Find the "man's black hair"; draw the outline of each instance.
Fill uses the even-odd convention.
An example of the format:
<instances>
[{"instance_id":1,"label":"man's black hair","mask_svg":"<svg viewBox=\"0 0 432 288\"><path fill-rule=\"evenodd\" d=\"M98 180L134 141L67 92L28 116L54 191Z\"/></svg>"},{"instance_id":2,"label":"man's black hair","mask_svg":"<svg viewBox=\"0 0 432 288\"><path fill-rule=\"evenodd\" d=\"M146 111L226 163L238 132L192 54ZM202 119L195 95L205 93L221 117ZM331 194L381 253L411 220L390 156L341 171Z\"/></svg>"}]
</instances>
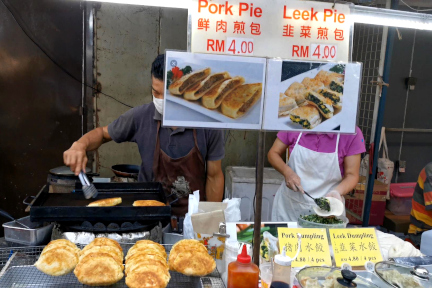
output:
<instances>
[{"instance_id":1,"label":"man's black hair","mask_svg":"<svg viewBox=\"0 0 432 288\"><path fill-rule=\"evenodd\" d=\"M159 54L155 59L152 64L151 71L151 75L157 79L162 80L163 80L164 74L164 63L165 55L163 54Z\"/></svg>"}]
</instances>

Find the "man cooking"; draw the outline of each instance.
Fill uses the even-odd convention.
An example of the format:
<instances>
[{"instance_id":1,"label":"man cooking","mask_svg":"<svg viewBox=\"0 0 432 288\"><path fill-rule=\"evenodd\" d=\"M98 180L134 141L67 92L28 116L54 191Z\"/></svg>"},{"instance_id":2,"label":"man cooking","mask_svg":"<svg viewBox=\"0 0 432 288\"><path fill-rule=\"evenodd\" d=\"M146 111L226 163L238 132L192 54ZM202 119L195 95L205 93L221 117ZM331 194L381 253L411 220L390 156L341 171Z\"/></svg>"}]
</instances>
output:
<instances>
[{"instance_id":1,"label":"man cooking","mask_svg":"<svg viewBox=\"0 0 432 288\"><path fill-rule=\"evenodd\" d=\"M307 215L313 212L312 207L317 205L308 197L301 192L306 191L314 198L327 197L333 197L343 202L343 196L353 190L359 181L360 159L360 154L366 151L362 131L356 126L356 134L351 135L335 134L318 134L279 132L275 141L268 154L268 159L271 165L284 176L285 180L281 185L275 196L272 212L272 221L296 221L300 215ZM282 157L289 146L291 152L287 165Z\"/></svg>"},{"instance_id":2,"label":"man cooking","mask_svg":"<svg viewBox=\"0 0 432 288\"><path fill-rule=\"evenodd\" d=\"M201 200L218 202L222 200L224 187L224 178L221 166L221 160L224 156L224 142L223 131L202 129L188 129L177 127L162 127L161 123L163 111L164 85L164 54L156 57L152 64L151 73L153 102L131 109L107 126L94 129L83 136L64 152L64 163L77 175L86 168L87 160L86 151L92 151L98 149L102 144L113 140L118 143L125 142L136 142L142 159L138 181L143 182L155 181L161 182L167 195L174 193L179 197L179 201L172 204L172 214L183 217L188 208L188 194L196 190L200 191Z\"/></svg>"}]
</instances>

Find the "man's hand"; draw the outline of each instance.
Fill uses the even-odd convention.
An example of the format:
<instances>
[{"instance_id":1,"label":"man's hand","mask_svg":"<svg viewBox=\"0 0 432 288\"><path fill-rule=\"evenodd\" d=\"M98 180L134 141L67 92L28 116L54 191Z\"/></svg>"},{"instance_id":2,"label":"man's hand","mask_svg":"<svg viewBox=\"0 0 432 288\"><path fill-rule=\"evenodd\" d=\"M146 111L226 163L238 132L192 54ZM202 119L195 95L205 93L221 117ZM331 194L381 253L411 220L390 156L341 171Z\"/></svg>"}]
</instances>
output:
<instances>
[{"instance_id":1,"label":"man's hand","mask_svg":"<svg viewBox=\"0 0 432 288\"><path fill-rule=\"evenodd\" d=\"M284 173L285 179L286 184L288 188L296 192L299 192L304 193L303 189L301 185L301 180L299 176L291 169L287 166L286 172Z\"/></svg>"},{"instance_id":2,"label":"man's hand","mask_svg":"<svg viewBox=\"0 0 432 288\"><path fill-rule=\"evenodd\" d=\"M65 165L70 167L71 171L76 175L78 175L79 174L81 170L85 171L88 159L86 153L86 148L84 144L78 142L74 142L72 146L66 151L64 152L63 157Z\"/></svg>"}]
</instances>

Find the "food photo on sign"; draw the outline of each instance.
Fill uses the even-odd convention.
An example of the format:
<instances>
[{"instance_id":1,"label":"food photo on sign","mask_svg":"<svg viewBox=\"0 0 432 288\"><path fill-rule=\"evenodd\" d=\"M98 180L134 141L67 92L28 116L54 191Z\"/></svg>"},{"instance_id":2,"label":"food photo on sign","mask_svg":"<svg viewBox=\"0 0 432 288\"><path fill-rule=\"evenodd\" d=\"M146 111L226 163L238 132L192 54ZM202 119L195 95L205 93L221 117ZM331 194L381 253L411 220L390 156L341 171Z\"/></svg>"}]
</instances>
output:
<instances>
[{"instance_id":1,"label":"food photo on sign","mask_svg":"<svg viewBox=\"0 0 432 288\"><path fill-rule=\"evenodd\" d=\"M271 130L328 132L354 133L355 129L361 74L361 63L340 63L318 62L286 61L274 59L268 61L268 82L266 93L266 98L264 118L264 129Z\"/></svg>"},{"instance_id":2,"label":"food photo on sign","mask_svg":"<svg viewBox=\"0 0 432 288\"><path fill-rule=\"evenodd\" d=\"M201 54L172 51L166 51L165 100L163 119L163 126L223 128L257 129L261 128L264 89L265 85L266 59L262 58Z\"/></svg>"}]
</instances>

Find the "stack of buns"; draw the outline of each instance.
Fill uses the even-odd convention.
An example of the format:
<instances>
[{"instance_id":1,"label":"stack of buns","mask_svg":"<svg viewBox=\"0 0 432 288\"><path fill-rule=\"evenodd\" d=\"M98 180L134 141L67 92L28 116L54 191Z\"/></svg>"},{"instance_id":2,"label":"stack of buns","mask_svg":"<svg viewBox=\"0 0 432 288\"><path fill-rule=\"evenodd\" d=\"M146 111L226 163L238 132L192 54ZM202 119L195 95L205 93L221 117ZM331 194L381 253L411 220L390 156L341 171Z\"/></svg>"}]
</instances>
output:
<instances>
[{"instance_id":1,"label":"stack of buns","mask_svg":"<svg viewBox=\"0 0 432 288\"><path fill-rule=\"evenodd\" d=\"M320 70L314 78L305 77L301 83L297 82L293 82L284 93L280 93L279 102L279 117L290 116L293 123L298 123L306 129L313 129L325 120L334 116L334 114L342 109L344 82L344 75L332 72Z\"/></svg>"},{"instance_id":2,"label":"stack of buns","mask_svg":"<svg viewBox=\"0 0 432 288\"><path fill-rule=\"evenodd\" d=\"M186 239L178 242L172 247L169 257L169 269L183 274L189 276L204 276L214 271L216 267L216 263L214 259L210 256L206 247L200 242L196 240L190 239Z\"/></svg>"},{"instance_id":3,"label":"stack of buns","mask_svg":"<svg viewBox=\"0 0 432 288\"><path fill-rule=\"evenodd\" d=\"M123 263L123 259L124 255L121 246L114 240L106 238L96 238L79 253L79 261L75 268L74 273L80 283L92 286L108 286L114 284L123 278L123 272L124 268Z\"/></svg>"},{"instance_id":4,"label":"stack of buns","mask_svg":"<svg viewBox=\"0 0 432 288\"><path fill-rule=\"evenodd\" d=\"M157 288L165 288L169 283L171 276L170 277L167 261L167 255L164 247L158 243L148 240L136 241L136 244L130 248L126 256L126 266L125 270L126 276L126 285L130 288L142 288L146 287Z\"/></svg>"},{"instance_id":5,"label":"stack of buns","mask_svg":"<svg viewBox=\"0 0 432 288\"><path fill-rule=\"evenodd\" d=\"M202 106L208 109L215 110L220 109L222 114L231 118L236 119L242 116L246 113L261 99L262 93L262 83L253 83L245 84L245 78L241 76L236 76L232 77L228 72L211 73L210 67L204 69L195 71L183 76L168 86L171 95L181 96L188 101L201 101Z\"/></svg>"},{"instance_id":6,"label":"stack of buns","mask_svg":"<svg viewBox=\"0 0 432 288\"><path fill-rule=\"evenodd\" d=\"M38 260L35 264L36 268L40 271L48 275L55 276L60 276L65 275L71 272L76 266L79 260L79 256L80 250L75 244L67 240L62 239L51 241L43 250Z\"/></svg>"}]
</instances>

